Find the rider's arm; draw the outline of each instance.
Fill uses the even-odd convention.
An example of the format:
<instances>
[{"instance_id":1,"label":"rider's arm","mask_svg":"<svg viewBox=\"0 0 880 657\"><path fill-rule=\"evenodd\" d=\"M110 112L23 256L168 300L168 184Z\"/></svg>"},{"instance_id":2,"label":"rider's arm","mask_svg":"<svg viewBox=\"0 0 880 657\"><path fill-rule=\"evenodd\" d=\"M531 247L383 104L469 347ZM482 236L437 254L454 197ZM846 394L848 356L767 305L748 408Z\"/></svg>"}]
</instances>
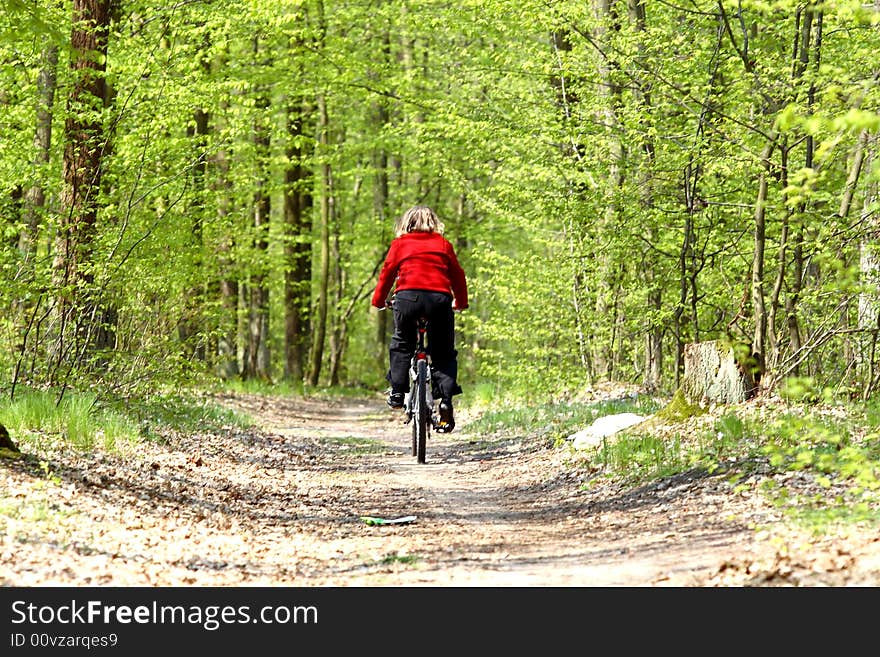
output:
<instances>
[{"instance_id":1,"label":"rider's arm","mask_svg":"<svg viewBox=\"0 0 880 657\"><path fill-rule=\"evenodd\" d=\"M394 282L399 264L397 254L398 251L396 239L391 244L378 278L378 282L371 301L372 305L377 308L384 308L388 294Z\"/></svg>"},{"instance_id":2,"label":"rider's arm","mask_svg":"<svg viewBox=\"0 0 880 657\"><path fill-rule=\"evenodd\" d=\"M468 306L468 293L466 277L464 272L458 260L451 242L448 247L449 265L449 276L454 299L453 304L453 308L457 310L465 310Z\"/></svg>"}]
</instances>

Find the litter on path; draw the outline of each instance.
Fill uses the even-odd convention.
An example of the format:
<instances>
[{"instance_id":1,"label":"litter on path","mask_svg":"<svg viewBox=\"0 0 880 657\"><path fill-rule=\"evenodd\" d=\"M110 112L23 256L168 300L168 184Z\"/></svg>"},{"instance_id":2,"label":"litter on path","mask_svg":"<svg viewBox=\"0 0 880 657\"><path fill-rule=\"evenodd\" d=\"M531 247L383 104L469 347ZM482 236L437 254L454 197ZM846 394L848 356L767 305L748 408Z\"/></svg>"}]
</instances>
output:
<instances>
[{"instance_id":1,"label":"litter on path","mask_svg":"<svg viewBox=\"0 0 880 657\"><path fill-rule=\"evenodd\" d=\"M360 518L366 525L378 525L401 524L411 523L416 520L416 516L412 515L391 519L369 516L361 516Z\"/></svg>"}]
</instances>

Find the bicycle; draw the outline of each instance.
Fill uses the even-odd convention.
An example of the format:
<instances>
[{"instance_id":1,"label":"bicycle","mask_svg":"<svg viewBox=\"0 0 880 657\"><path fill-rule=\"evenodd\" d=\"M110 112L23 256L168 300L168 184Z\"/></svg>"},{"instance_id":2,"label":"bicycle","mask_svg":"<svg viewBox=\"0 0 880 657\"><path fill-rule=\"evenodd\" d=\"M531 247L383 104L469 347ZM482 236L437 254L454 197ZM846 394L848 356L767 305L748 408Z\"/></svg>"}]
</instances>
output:
<instances>
[{"instance_id":1,"label":"bicycle","mask_svg":"<svg viewBox=\"0 0 880 657\"><path fill-rule=\"evenodd\" d=\"M426 445L431 430L437 428L439 418L435 409L430 358L425 345L425 338L427 333L428 319L423 316L418 319L417 328L417 342L409 365L410 387L404 398L405 425L412 422L412 455L417 457L417 462L423 465L426 461ZM386 309L392 307L391 303L386 303Z\"/></svg>"},{"instance_id":2,"label":"bicycle","mask_svg":"<svg viewBox=\"0 0 880 657\"><path fill-rule=\"evenodd\" d=\"M404 408L407 418L406 423L412 422L412 455L417 457L418 463L426 463L426 448L427 440L431 430L437 427L437 417L435 412L430 361L424 342L427 329L427 318L420 316L417 326L417 344L411 360L410 373L410 390L405 396Z\"/></svg>"}]
</instances>

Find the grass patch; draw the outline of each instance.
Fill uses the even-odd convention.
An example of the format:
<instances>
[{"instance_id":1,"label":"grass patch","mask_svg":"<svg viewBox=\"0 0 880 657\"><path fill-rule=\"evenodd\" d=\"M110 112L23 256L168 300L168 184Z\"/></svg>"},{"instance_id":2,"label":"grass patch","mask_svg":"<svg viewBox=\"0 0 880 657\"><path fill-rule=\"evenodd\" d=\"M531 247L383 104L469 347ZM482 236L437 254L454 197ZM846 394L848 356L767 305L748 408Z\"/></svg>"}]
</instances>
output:
<instances>
[{"instance_id":1,"label":"grass patch","mask_svg":"<svg viewBox=\"0 0 880 657\"><path fill-rule=\"evenodd\" d=\"M611 441L604 440L597 450L595 462L600 465L607 476L624 475L636 481L670 476L687 468L687 463L678 435L671 442L649 435L629 435L625 433Z\"/></svg>"},{"instance_id":2,"label":"grass patch","mask_svg":"<svg viewBox=\"0 0 880 657\"><path fill-rule=\"evenodd\" d=\"M512 433L545 437L558 444L568 436L590 424L600 416L629 412L647 416L655 412L661 405L651 397L637 396L593 402L571 402L549 403L527 406L506 406L495 409L490 406L488 410L483 411L478 418L468 423L463 427L464 431L480 435L489 435L503 433Z\"/></svg>"},{"instance_id":3,"label":"grass patch","mask_svg":"<svg viewBox=\"0 0 880 657\"><path fill-rule=\"evenodd\" d=\"M96 394L69 392L59 402L56 391L27 390L19 393L14 400L3 398L0 402L0 422L8 429L19 446L37 446L43 441L59 441L80 450L90 450L98 446L108 450L115 450L120 444L136 442L140 433L137 422L125 413L100 402Z\"/></svg>"},{"instance_id":4,"label":"grass patch","mask_svg":"<svg viewBox=\"0 0 880 657\"><path fill-rule=\"evenodd\" d=\"M62 444L81 451L90 451L97 448L114 451L146 439L158 439L169 430L190 432L197 431L215 431L231 427L246 428L252 424L250 418L205 399L178 393L170 394L155 394L148 397L123 400L105 400L90 392L67 391L59 402L57 390L20 390L12 401L7 397L0 399L0 421L10 432L13 439L22 451L34 451L47 444Z\"/></svg>"},{"instance_id":5,"label":"grass patch","mask_svg":"<svg viewBox=\"0 0 880 657\"><path fill-rule=\"evenodd\" d=\"M389 553L377 562L378 565L388 566L397 564L410 565L416 565L420 559L417 555L409 554Z\"/></svg>"},{"instance_id":6,"label":"grass patch","mask_svg":"<svg viewBox=\"0 0 880 657\"><path fill-rule=\"evenodd\" d=\"M387 448L382 442L373 439L351 436L345 437L335 437L324 439L321 441L335 446L342 451L346 451L348 454L359 455L381 453L385 452Z\"/></svg>"},{"instance_id":7,"label":"grass patch","mask_svg":"<svg viewBox=\"0 0 880 657\"><path fill-rule=\"evenodd\" d=\"M794 408L781 405L777 414L759 418L748 415L746 408L717 417L710 429L691 435L679 433L664 436L647 433L622 433L598 446L590 461L600 470L593 484L604 479L639 484L695 468L711 473L722 472L738 491L758 470L760 474L761 488L771 501L786 512L791 519L818 532L836 523L870 523L880 526L880 434L875 429L879 414L876 405L839 407L802 406Z\"/></svg>"},{"instance_id":8,"label":"grass patch","mask_svg":"<svg viewBox=\"0 0 880 657\"><path fill-rule=\"evenodd\" d=\"M217 431L232 427L247 428L253 424L253 420L248 415L221 406L209 399L177 393L164 393L127 401L125 405L128 413L138 421L142 435L149 435L169 429L182 432Z\"/></svg>"},{"instance_id":9,"label":"grass patch","mask_svg":"<svg viewBox=\"0 0 880 657\"><path fill-rule=\"evenodd\" d=\"M596 449L594 463L600 466L604 478L626 481L634 485L669 476L697 468L711 473L742 455L745 426L737 416L729 414L718 418L711 429L692 436L675 433L671 435L657 435L639 432L622 432L602 442Z\"/></svg>"},{"instance_id":10,"label":"grass patch","mask_svg":"<svg viewBox=\"0 0 880 657\"><path fill-rule=\"evenodd\" d=\"M795 521L821 529L835 523L870 523L880 526L880 422L880 400L848 404L795 403L789 398L775 408L764 406L731 407L728 412L715 418L708 428L697 429L664 425L639 425L608 438L593 449L581 452L572 467L583 467L586 460L592 473L589 486L609 481L635 486L695 469L725 476L736 493L760 485L763 492ZM677 422L707 411L701 408L684 408L675 402L662 406L652 398L630 397L595 403L568 403L490 408L464 427L468 432L496 437L541 436L552 438L554 446L568 445L562 438L589 425L595 418L613 413L632 412L642 415L668 414Z\"/></svg>"},{"instance_id":11,"label":"grass patch","mask_svg":"<svg viewBox=\"0 0 880 657\"><path fill-rule=\"evenodd\" d=\"M815 535L821 535L827 532L830 527L838 527L852 525L863 525L876 530L880 529L880 515L876 509L863 502L849 503L840 500L835 504L829 504L825 502L817 506L802 503L787 510L787 515L800 526L804 527Z\"/></svg>"}]
</instances>

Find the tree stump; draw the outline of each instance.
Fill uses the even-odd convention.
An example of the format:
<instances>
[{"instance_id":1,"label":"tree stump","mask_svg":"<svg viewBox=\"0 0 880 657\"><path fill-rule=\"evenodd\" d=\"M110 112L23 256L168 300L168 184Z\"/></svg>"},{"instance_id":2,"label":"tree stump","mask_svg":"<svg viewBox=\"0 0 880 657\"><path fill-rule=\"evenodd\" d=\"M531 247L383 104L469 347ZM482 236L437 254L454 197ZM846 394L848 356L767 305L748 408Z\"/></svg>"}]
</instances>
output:
<instances>
[{"instance_id":1,"label":"tree stump","mask_svg":"<svg viewBox=\"0 0 880 657\"><path fill-rule=\"evenodd\" d=\"M748 345L740 344L733 345L728 342L717 340L684 345L684 371L681 389L688 400L700 403L714 403L729 404L742 402L752 397L757 389L754 364L755 360Z\"/></svg>"}]
</instances>

